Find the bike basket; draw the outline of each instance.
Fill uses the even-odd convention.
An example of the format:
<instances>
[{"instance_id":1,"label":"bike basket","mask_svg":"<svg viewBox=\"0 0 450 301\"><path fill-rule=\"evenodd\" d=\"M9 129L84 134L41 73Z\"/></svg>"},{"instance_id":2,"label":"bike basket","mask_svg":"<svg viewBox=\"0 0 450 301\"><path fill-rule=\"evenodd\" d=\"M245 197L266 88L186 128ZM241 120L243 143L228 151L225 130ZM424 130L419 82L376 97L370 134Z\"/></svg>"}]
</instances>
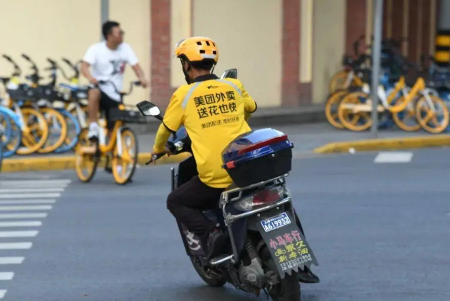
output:
<instances>
[{"instance_id":1,"label":"bike basket","mask_svg":"<svg viewBox=\"0 0 450 301\"><path fill-rule=\"evenodd\" d=\"M121 110L117 108L111 108L110 111L110 120L113 122L118 121L122 121L126 123L144 124L149 122L149 119L142 115L139 111L131 110Z\"/></svg>"},{"instance_id":2,"label":"bike basket","mask_svg":"<svg viewBox=\"0 0 450 301\"><path fill-rule=\"evenodd\" d=\"M55 90L51 87L41 87L37 89L39 90L38 95L40 99L44 99L50 101L65 101L63 94Z\"/></svg>"},{"instance_id":3,"label":"bike basket","mask_svg":"<svg viewBox=\"0 0 450 301\"><path fill-rule=\"evenodd\" d=\"M8 93L10 99L17 101L37 101L40 99L39 94L37 90L32 88L27 88L25 89L7 89L7 93Z\"/></svg>"},{"instance_id":4,"label":"bike basket","mask_svg":"<svg viewBox=\"0 0 450 301\"><path fill-rule=\"evenodd\" d=\"M352 57L348 56L344 56L342 60L342 65L345 66L352 66L353 62L354 64L354 59Z\"/></svg>"}]
</instances>

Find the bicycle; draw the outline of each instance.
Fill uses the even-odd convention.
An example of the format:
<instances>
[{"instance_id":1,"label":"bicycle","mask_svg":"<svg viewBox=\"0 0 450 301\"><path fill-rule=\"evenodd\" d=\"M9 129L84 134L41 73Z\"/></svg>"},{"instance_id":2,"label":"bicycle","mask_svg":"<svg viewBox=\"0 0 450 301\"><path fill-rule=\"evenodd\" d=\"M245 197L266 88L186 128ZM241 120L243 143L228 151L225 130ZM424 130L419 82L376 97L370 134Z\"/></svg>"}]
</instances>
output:
<instances>
[{"instance_id":1,"label":"bicycle","mask_svg":"<svg viewBox=\"0 0 450 301\"><path fill-rule=\"evenodd\" d=\"M13 65L14 71L11 77L7 78L2 78L2 82L6 90L6 94L3 100L3 105L12 110L17 114L19 122L15 122L22 132L21 139L21 145L13 152L21 155L29 155L39 150L47 141L49 134L48 124L43 114L41 114L34 103L39 100L36 96L34 91L24 84L20 84L19 78L21 74L21 68L8 56L3 54L3 57ZM7 145L8 149L12 151L11 147ZM28 99L27 101L23 101L23 99Z\"/></svg>"},{"instance_id":2,"label":"bicycle","mask_svg":"<svg viewBox=\"0 0 450 301\"><path fill-rule=\"evenodd\" d=\"M56 62L49 59L46 60L52 65L45 70L51 71L50 79L51 79L50 83L42 85L38 84L42 78L39 74L38 68L28 55L22 54L22 57L30 63L33 71L31 75L26 76L26 79L31 82L31 88L36 90L36 97L40 99L36 102L36 109L44 115L49 126L49 138L40 149L37 150L38 153L50 153L61 147L68 135L68 126L65 118L60 112L52 107L53 103L59 101L64 101L61 95L54 88L56 84L56 72L57 74Z\"/></svg>"},{"instance_id":3,"label":"bicycle","mask_svg":"<svg viewBox=\"0 0 450 301\"><path fill-rule=\"evenodd\" d=\"M20 146L22 138L22 133L20 125L21 124L19 116L9 109L3 106L0 106L0 131L4 132L1 139L3 144L3 157L6 158L11 156L15 154L17 150Z\"/></svg>"},{"instance_id":4,"label":"bicycle","mask_svg":"<svg viewBox=\"0 0 450 301\"><path fill-rule=\"evenodd\" d=\"M361 69L365 69L365 63L367 56L359 53L359 48L360 42L364 40L365 36L362 36L353 43L353 48L354 52L353 56L348 55L344 55L342 62L343 69L335 73L330 80L328 89L330 95L336 92L341 90L345 90L352 86L362 87L363 82L357 75L356 68ZM330 120L334 120L333 118Z\"/></svg>"},{"instance_id":5,"label":"bicycle","mask_svg":"<svg viewBox=\"0 0 450 301\"><path fill-rule=\"evenodd\" d=\"M0 172L1 174L3 159L3 144L2 139L3 133L1 128L0 130Z\"/></svg>"},{"instance_id":6,"label":"bicycle","mask_svg":"<svg viewBox=\"0 0 450 301\"><path fill-rule=\"evenodd\" d=\"M422 77L418 77L411 89L407 88L405 81L405 77L401 76L391 93L387 96L382 86L379 85L378 96L381 102L376 109L382 114L391 113L396 124L400 128L406 131L418 131L421 127L430 132L438 133L443 131L448 125L449 121L448 110L443 103L432 90L426 88L425 81ZM355 131L364 131L371 127L372 121L370 114L372 110L372 101L368 93L360 92L355 92L347 95L343 98L338 110L339 119L346 128ZM436 108L435 104L443 107L444 123L440 126L430 130L425 128L422 124L435 116ZM429 107L428 113L433 112L427 120L419 119L416 108L419 106L423 107L425 103ZM404 118L414 116L415 114L418 123L411 126L406 124ZM353 119L349 120L350 115L359 120L363 117L363 122L357 125L353 122ZM417 98L416 105L413 104ZM395 99L395 104L391 105L394 101ZM398 115L403 113L402 117ZM410 66L415 64L407 64ZM401 97L397 96L401 93Z\"/></svg>"},{"instance_id":7,"label":"bicycle","mask_svg":"<svg viewBox=\"0 0 450 301\"><path fill-rule=\"evenodd\" d=\"M58 148L53 151L56 153L61 153L66 152L71 150L75 147L78 142L78 136L81 131L80 124L76 116L67 110L68 107L72 102L74 100L67 96L61 88L63 84L56 88L57 74L58 69L66 79L70 81L71 79L66 75L64 71L53 59L47 58L47 60L51 66L46 70L50 70L52 75L51 76L52 80L49 86L51 86L54 91L55 89L55 98L47 102L48 107L51 103L54 109L60 113L63 117L67 125L67 136L64 140L62 144ZM54 104L59 101L63 102L63 106L55 106Z\"/></svg>"},{"instance_id":8,"label":"bicycle","mask_svg":"<svg viewBox=\"0 0 450 301\"><path fill-rule=\"evenodd\" d=\"M126 106L123 103L123 98L131 93L134 85L141 86L139 81L129 83L131 84L128 92L119 92L116 86L110 81L99 81L99 84L112 84L117 93L120 95L120 104L118 108L110 110L110 119L114 124L109 141L106 142L107 127L103 112L101 112L99 138L92 141L88 139L88 128L84 128L81 132L78 139L78 147L75 148L76 157L75 162L75 170L80 181L87 183L91 181L95 174L99 163L102 157L106 157L106 167L112 156L112 171L113 177L116 183L122 185L129 183L135 171L138 158L138 143L136 135L130 128L126 126L126 123L147 123L147 119L135 110L126 110ZM128 149L127 143L135 145Z\"/></svg>"}]
</instances>

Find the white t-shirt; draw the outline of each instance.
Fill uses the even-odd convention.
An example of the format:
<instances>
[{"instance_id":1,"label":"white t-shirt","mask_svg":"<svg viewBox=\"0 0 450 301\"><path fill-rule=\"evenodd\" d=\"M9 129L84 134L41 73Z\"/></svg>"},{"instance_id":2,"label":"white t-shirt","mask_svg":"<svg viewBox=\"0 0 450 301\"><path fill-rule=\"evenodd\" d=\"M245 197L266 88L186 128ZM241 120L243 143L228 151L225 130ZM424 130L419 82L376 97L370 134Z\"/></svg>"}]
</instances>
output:
<instances>
[{"instance_id":1,"label":"white t-shirt","mask_svg":"<svg viewBox=\"0 0 450 301\"><path fill-rule=\"evenodd\" d=\"M114 83L118 91L121 91L123 87L123 74L127 63L133 66L139 62L132 48L127 43L121 43L115 51L108 48L104 40L89 47L84 56L83 60L91 65L92 69L91 73L94 78L98 80L110 81ZM120 102L120 95L116 93L114 87L109 83L104 84L99 84L100 89L112 99Z\"/></svg>"}]
</instances>

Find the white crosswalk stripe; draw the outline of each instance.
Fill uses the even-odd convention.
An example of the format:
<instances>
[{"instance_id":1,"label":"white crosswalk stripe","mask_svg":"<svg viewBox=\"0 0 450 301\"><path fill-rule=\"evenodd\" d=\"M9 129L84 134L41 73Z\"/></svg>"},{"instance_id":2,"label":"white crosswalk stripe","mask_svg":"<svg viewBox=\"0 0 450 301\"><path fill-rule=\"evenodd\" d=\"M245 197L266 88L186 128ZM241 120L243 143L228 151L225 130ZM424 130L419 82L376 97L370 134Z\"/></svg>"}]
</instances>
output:
<instances>
[{"instance_id":1,"label":"white crosswalk stripe","mask_svg":"<svg viewBox=\"0 0 450 301\"><path fill-rule=\"evenodd\" d=\"M4 189L0 188L0 193L8 193L27 192L60 192L64 191L64 188L22 188L14 188Z\"/></svg>"},{"instance_id":2,"label":"white crosswalk stripe","mask_svg":"<svg viewBox=\"0 0 450 301\"><path fill-rule=\"evenodd\" d=\"M34 198L32 199L41 198L51 198L60 197L61 194L59 193L34 193L24 194L12 193L6 194L4 193L0 195L0 199L14 199L21 198L19 199L28 198Z\"/></svg>"},{"instance_id":3,"label":"white crosswalk stripe","mask_svg":"<svg viewBox=\"0 0 450 301\"><path fill-rule=\"evenodd\" d=\"M32 199L34 200L11 200L3 201L5 200L0 200L0 205L13 204L52 204L56 202L56 200L36 200Z\"/></svg>"},{"instance_id":4,"label":"white crosswalk stripe","mask_svg":"<svg viewBox=\"0 0 450 301\"><path fill-rule=\"evenodd\" d=\"M14 273L12 272L0 272L0 281L3 280L9 280L13 279L14 275Z\"/></svg>"},{"instance_id":5,"label":"white crosswalk stripe","mask_svg":"<svg viewBox=\"0 0 450 301\"><path fill-rule=\"evenodd\" d=\"M24 237L36 237L39 231L0 231L0 238L5 238Z\"/></svg>"},{"instance_id":6,"label":"white crosswalk stripe","mask_svg":"<svg viewBox=\"0 0 450 301\"><path fill-rule=\"evenodd\" d=\"M58 199L70 184L71 180L66 179L28 180L0 180L0 289L0 299L5 298L8 290L6 286L9 281L13 280L15 275L11 268L15 265L22 264L25 259L23 252L32 248L34 243L33 240L38 236L40 227L43 225L43 221L56 203ZM19 256L14 256L15 251L20 252Z\"/></svg>"},{"instance_id":7,"label":"white crosswalk stripe","mask_svg":"<svg viewBox=\"0 0 450 301\"><path fill-rule=\"evenodd\" d=\"M42 222L40 221L9 221L7 222L0 222L0 227L38 227L42 225Z\"/></svg>"},{"instance_id":8,"label":"white crosswalk stripe","mask_svg":"<svg viewBox=\"0 0 450 301\"><path fill-rule=\"evenodd\" d=\"M24 257L0 257L0 264L8 265L9 264L20 264L24 261Z\"/></svg>"},{"instance_id":9,"label":"white crosswalk stripe","mask_svg":"<svg viewBox=\"0 0 450 301\"><path fill-rule=\"evenodd\" d=\"M31 205L29 206L0 206L0 211L23 211L42 210L51 210L53 206L49 205Z\"/></svg>"},{"instance_id":10,"label":"white crosswalk stripe","mask_svg":"<svg viewBox=\"0 0 450 301\"><path fill-rule=\"evenodd\" d=\"M5 213L0 213L0 219L30 219L41 218L45 218L47 217L47 213Z\"/></svg>"}]
</instances>

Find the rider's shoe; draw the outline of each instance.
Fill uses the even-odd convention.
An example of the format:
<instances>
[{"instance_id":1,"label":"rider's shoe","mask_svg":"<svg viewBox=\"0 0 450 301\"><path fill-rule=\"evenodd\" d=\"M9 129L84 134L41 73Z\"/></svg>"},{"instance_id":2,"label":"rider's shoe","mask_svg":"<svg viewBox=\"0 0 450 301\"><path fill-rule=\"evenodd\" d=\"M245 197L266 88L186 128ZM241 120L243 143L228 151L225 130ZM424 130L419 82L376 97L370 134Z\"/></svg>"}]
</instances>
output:
<instances>
[{"instance_id":1,"label":"rider's shoe","mask_svg":"<svg viewBox=\"0 0 450 301\"><path fill-rule=\"evenodd\" d=\"M298 278L299 282L306 283L319 283L320 281L319 277L312 272L306 265L303 272L300 268L299 270L297 278Z\"/></svg>"},{"instance_id":2,"label":"rider's shoe","mask_svg":"<svg viewBox=\"0 0 450 301\"><path fill-rule=\"evenodd\" d=\"M98 140L99 132L99 127L97 123L95 122L93 122L89 124L88 137L89 140L91 141Z\"/></svg>"},{"instance_id":3,"label":"rider's shoe","mask_svg":"<svg viewBox=\"0 0 450 301\"><path fill-rule=\"evenodd\" d=\"M209 235L208 237L207 244L207 248L208 252L206 257L208 260L217 256L225 252L227 247L228 236L218 229L214 229Z\"/></svg>"}]
</instances>

